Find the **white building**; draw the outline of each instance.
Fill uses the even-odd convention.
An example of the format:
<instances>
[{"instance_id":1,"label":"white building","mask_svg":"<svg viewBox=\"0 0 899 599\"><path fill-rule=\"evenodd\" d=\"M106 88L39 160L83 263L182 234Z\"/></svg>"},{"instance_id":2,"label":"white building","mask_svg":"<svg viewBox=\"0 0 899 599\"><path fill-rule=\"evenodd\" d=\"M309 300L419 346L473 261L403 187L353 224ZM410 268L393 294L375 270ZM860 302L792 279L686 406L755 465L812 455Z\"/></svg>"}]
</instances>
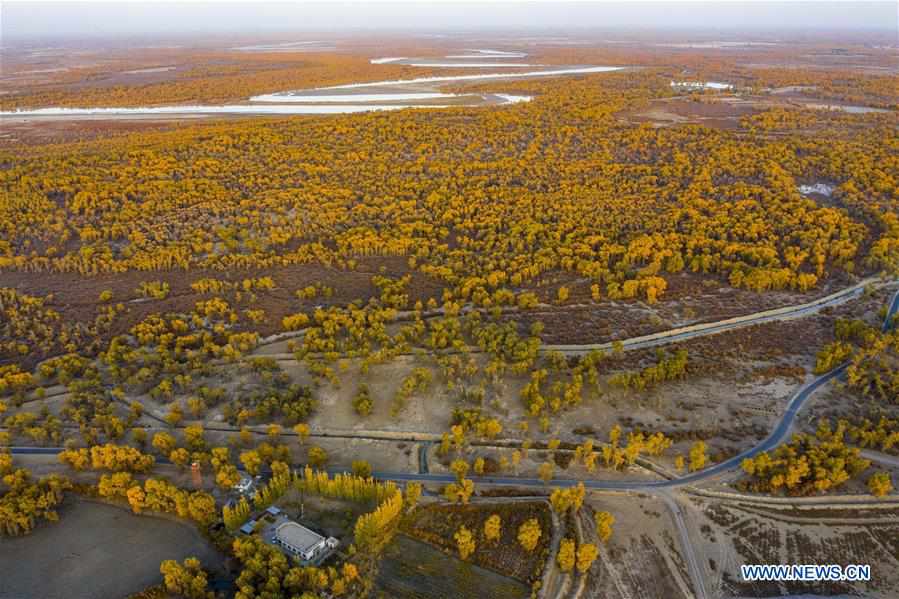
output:
<instances>
[{"instance_id":1,"label":"white building","mask_svg":"<svg viewBox=\"0 0 899 599\"><path fill-rule=\"evenodd\" d=\"M339 541L334 537L325 538L317 533L295 522L289 521L281 524L275 529L274 542L280 545L303 561L310 562L322 557L333 550L339 545Z\"/></svg>"}]
</instances>

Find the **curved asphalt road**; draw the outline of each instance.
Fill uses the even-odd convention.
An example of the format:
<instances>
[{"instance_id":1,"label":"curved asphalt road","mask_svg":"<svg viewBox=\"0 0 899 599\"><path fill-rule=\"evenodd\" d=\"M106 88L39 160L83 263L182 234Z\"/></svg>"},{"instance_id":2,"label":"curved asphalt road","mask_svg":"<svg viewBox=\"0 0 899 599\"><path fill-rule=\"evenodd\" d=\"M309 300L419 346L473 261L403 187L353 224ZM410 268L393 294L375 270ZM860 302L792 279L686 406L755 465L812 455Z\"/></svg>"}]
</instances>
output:
<instances>
[{"instance_id":1,"label":"curved asphalt road","mask_svg":"<svg viewBox=\"0 0 899 599\"><path fill-rule=\"evenodd\" d=\"M783 441L791 429L797 414L809 398L819 389L844 373L850 364L844 364L802 386L791 398L779 422L766 439L757 445L724 461L699 471L675 479L650 481L601 480L553 479L550 484L557 487L570 487L582 482L588 489L611 490L647 490L675 488L691 484L739 468L742 460L773 449ZM457 478L451 474L436 474L425 471L420 473L382 472L372 472L375 478L404 482L412 481L442 483L454 482ZM475 483L508 486L546 486L540 478L504 477L471 477ZM21 455L56 455L64 448L24 447L11 447L11 453ZM893 317L899 312L899 292L895 292L891 301L882 328L883 332L890 329ZM345 472L345 469L328 469L332 472ZM156 459L160 463L167 463L167 459Z\"/></svg>"}]
</instances>

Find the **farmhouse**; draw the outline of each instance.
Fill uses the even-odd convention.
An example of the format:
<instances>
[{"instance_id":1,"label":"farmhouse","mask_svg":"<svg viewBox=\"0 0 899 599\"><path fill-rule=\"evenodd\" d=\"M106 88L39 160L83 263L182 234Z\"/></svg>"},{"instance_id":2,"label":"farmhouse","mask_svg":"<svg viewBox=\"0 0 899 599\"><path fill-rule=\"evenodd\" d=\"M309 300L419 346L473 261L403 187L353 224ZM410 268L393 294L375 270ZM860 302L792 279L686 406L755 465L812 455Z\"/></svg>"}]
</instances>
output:
<instances>
[{"instance_id":1,"label":"farmhouse","mask_svg":"<svg viewBox=\"0 0 899 599\"><path fill-rule=\"evenodd\" d=\"M312 562L324 557L338 546L339 541L334 537L325 538L317 533L293 521L287 521L276 527L274 538L274 542L280 545L303 561Z\"/></svg>"}]
</instances>

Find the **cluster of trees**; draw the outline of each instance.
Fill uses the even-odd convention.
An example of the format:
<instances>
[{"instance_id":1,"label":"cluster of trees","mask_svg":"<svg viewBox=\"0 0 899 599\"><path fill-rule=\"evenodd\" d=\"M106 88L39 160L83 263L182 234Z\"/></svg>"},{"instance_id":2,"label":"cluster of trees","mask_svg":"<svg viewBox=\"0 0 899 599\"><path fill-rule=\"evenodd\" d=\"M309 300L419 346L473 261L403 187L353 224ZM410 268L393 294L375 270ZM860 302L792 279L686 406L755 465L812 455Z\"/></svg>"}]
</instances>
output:
<instances>
[{"instance_id":1,"label":"cluster of trees","mask_svg":"<svg viewBox=\"0 0 899 599\"><path fill-rule=\"evenodd\" d=\"M304 313L288 316L282 324L289 330L307 327L297 356L301 359L312 353L310 358L318 357L314 354L324 354L324 358L333 361L332 356L342 354L366 356L378 349L390 353L407 349L404 338L412 328L402 328L399 334L392 336L388 333L386 325L397 318L397 309L386 303L396 304L391 288L382 288L382 294L386 297L372 297L364 305L360 299L345 306L317 307L312 313L311 319Z\"/></svg>"},{"instance_id":2,"label":"cluster of trees","mask_svg":"<svg viewBox=\"0 0 899 599\"><path fill-rule=\"evenodd\" d=\"M228 530L232 532L236 531L250 516L252 509L250 504L245 497L241 497L239 501L234 506L225 505L222 509L222 520Z\"/></svg>"},{"instance_id":3,"label":"cluster of trees","mask_svg":"<svg viewBox=\"0 0 899 599\"><path fill-rule=\"evenodd\" d=\"M230 489L240 481L240 474L237 468L231 461L231 450L227 447L214 447L210 453L210 463L214 473L217 486L224 490ZM204 461L200 458L198 461L202 463Z\"/></svg>"},{"instance_id":4,"label":"cluster of trees","mask_svg":"<svg viewBox=\"0 0 899 599\"><path fill-rule=\"evenodd\" d=\"M123 390L105 385L100 370L89 360L79 355L66 355L46 361L38 370L44 384L55 380L66 385L68 391L58 417L51 414L45 405L37 414L22 412L15 414L14 423L7 423L16 433L23 432L39 444L49 439L60 444L62 440L62 422L69 422L77 425L83 441L88 446L101 444L103 437L114 441L122 438L135 423L142 413L141 405L134 403L127 408L127 414L123 417L124 406L117 402L123 399ZM39 387L34 393L40 398L42 391Z\"/></svg>"},{"instance_id":5,"label":"cluster of trees","mask_svg":"<svg viewBox=\"0 0 899 599\"><path fill-rule=\"evenodd\" d=\"M826 373L850 358L854 352L855 346L870 346L878 339L879 330L860 319L846 319L838 318L834 325L835 341L825 346L818 352L814 372L818 374Z\"/></svg>"},{"instance_id":6,"label":"cluster of trees","mask_svg":"<svg viewBox=\"0 0 899 599\"><path fill-rule=\"evenodd\" d=\"M556 558L559 568L564 572L570 572L576 567L579 573L584 574L589 570L598 555L598 548L593 543L582 543L578 545L575 539L565 538L561 542ZM563 516L570 514L574 515L582 507L586 492L583 483L578 483L578 485L564 489L558 488L553 490L550 496L550 503L554 511ZM611 526L615 519L609 512L596 512L595 517L598 537L605 543L611 535Z\"/></svg>"},{"instance_id":7,"label":"cluster of trees","mask_svg":"<svg viewBox=\"0 0 899 599\"><path fill-rule=\"evenodd\" d=\"M358 518L354 527L354 541L356 548L371 558L378 556L381 552L391 541L398 527L404 504L403 494L398 490L378 505L374 511L363 515Z\"/></svg>"},{"instance_id":8,"label":"cluster of trees","mask_svg":"<svg viewBox=\"0 0 899 599\"><path fill-rule=\"evenodd\" d=\"M403 379L392 400L391 409L391 414L396 417L403 409L408 401L416 392L421 393L425 392L431 384L433 377L431 370L423 367L413 368L411 373Z\"/></svg>"},{"instance_id":9,"label":"cluster of trees","mask_svg":"<svg viewBox=\"0 0 899 599\"><path fill-rule=\"evenodd\" d=\"M569 367L568 359L560 352L548 352L545 361L548 368L535 368L531 370L529 382L522 388L520 396L530 415L535 417L540 416L542 421L547 422L550 414L554 414L565 408L576 407L582 403L585 384L591 388L595 396L599 394L600 386L598 365L606 358L605 352L594 350L581 357L573 367ZM531 332L535 340L542 329L542 324ZM534 349L539 349L539 342Z\"/></svg>"},{"instance_id":10,"label":"cluster of trees","mask_svg":"<svg viewBox=\"0 0 899 599\"><path fill-rule=\"evenodd\" d=\"M256 509L260 510L264 509L273 504L285 494L290 488L293 482L293 477L288 466L281 462L274 462L272 466L273 475L266 485L260 488L255 494L253 498L253 502Z\"/></svg>"},{"instance_id":11,"label":"cluster of trees","mask_svg":"<svg viewBox=\"0 0 899 599\"><path fill-rule=\"evenodd\" d=\"M562 538L557 555L557 563L561 571L566 573L570 572L576 568L578 573L583 574L587 572L593 564L598 555L598 550L595 544L589 543L585 543L577 544L575 539L567 538Z\"/></svg>"},{"instance_id":12,"label":"cluster of trees","mask_svg":"<svg viewBox=\"0 0 899 599\"><path fill-rule=\"evenodd\" d=\"M203 569L199 560L193 557L188 557L181 563L174 560L164 560L160 566L160 572L163 576L163 583L168 593L187 599L214 599L214 593L208 589L208 575Z\"/></svg>"},{"instance_id":13,"label":"cluster of trees","mask_svg":"<svg viewBox=\"0 0 899 599\"><path fill-rule=\"evenodd\" d=\"M67 318L53 307L53 295L42 297L29 295L13 288L0 287L0 359L21 361L31 366L41 357L63 352L73 352L80 351L91 354L99 351L103 334L109 330L116 316L124 310L124 305L98 306L93 321ZM20 382L10 379L8 389L21 393ZM0 386L0 397L5 393Z\"/></svg>"},{"instance_id":14,"label":"cluster of trees","mask_svg":"<svg viewBox=\"0 0 899 599\"><path fill-rule=\"evenodd\" d=\"M362 477L345 473L338 473L332 476L322 470L315 470L308 465L295 480L295 487L304 492L325 496L356 501L373 501L380 504L398 492L395 483L391 481L378 481L368 477ZM418 483L410 483L411 488L418 488Z\"/></svg>"},{"instance_id":15,"label":"cluster of trees","mask_svg":"<svg viewBox=\"0 0 899 599\"><path fill-rule=\"evenodd\" d=\"M287 331L296 331L304 328L309 324L310 320L309 316L303 312L285 316L282 320L282 327Z\"/></svg>"},{"instance_id":16,"label":"cluster of trees","mask_svg":"<svg viewBox=\"0 0 899 599\"><path fill-rule=\"evenodd\" d=\"M240 281L236 281L214 278L203 278L193 282L190 286L192 290L198 293L220 295L230 291L241 291L245 292L268 291L275 289L276 285L273 279L267 276L259 277L244 278Z\"/></svg>"},{"instance_id":17,"label":"cluster of trees","mask_svg":"<svg viewBox=\"0 0 899 599\"><path fill-rule=\"evenodd\" d=\"M223 414L225 419L233 424L243 424L251 422L268 422L274 420L283 421L286 425L291 426L308 419L317 407L317 403L309 387L291 382L287 375L280 375L270 378L268 384L264 383L257 388L251 388L237 396L224 407Z\"/></svg>"},{"instance_id":18,"label":"cluster of trees","mask_svg":"<svg viewBox=\"0 0 899 599\"><path fill-rule=\"evenodd\" d=\"M673 355L667 355L666 351L659 349L657 353L657 363L647 367L638 372L627 372L615 374L609 380L610 386L641 391L652 388L663 382L682 378L686 375L688 362L688 350L679 348Z\"/></svg>"},{"instance_id":19,"label":"cluster of trees","mask_svg":"<svg viewBox=\"0 0 899 599\"><path fill-rule=\"evenodd\" d=\"M259 474L261 467L266 464L272 465L276 462L291 463L291 457L290 448L284 444L276 445L272 445L266 442L261 442L253 449L242 451L239 455L239 460L249 474L255 475Z\"/></svg>"},{"instance_id":20,"label":"cluster of trees","mask_svg":"<svg viewBox=\"0 0 899 599\"><path fill-rule=\"evenodd\" d=\"M201 525L210 525L217 517L218 513L214 497L203 491L186 491L162 479L147 478L142 484L133 478L128 471L102 475L97 486L98 496L110 499L126 501L134 513L139 514L146 510L174 514L182 518L193 520Z\"/></svg>"},{"instance_id":21,"label":"cluster of trees","mask_svg":"<svg viewBox=\"0 0 899 599\"><path fill-rule=\"evenodd\" d=\"M846 431L850 441L857 444L863 448L874 448L884 452L894 452L899 446L899 419L892 419L882 415L876 422L866 418L854 422L841 420L837 423L838 427L842 426Z\"/></svg>"},{"instance_id":22,"label":"cluster of trees","mask_svg":"<svg viewBox=\"0 0 899 599\"><path fill-rule=\"evenodd\" d=\"M70 353L48 359L40 364L37 371L44 382L49 383L55 382L64 385L68 385L77 377L81 377L91 368L91 362L87 357L75 353Z\"/></svg>"},{"instance_id":23,"label":"cluster of trees","mask_svg":"<svg viewBox=\"0 0 899 599\"><path fill-rule=\"evenodd\" d=\"M170 285L166 282L156 280L158 281L147 281L141 282L136 290L135 290L141 297L161 300L166 298L170 292Z\"/></svg>"},{"instance_id":24,"label":"cluster of trees","mask_svg":"<svg viewBox=\"0 0 899 599\"><path fill-rule=\"evenodd\" d=\"M667 281L662 277L651 274L658 271L661 263L655 263L645 269L646 276L640 278L626 280L622 283L610 282L605 293L611 300L624 299L630 299L643 296L649 304L654 304L667 288ZM675 253L666 259L665 268L670 272L677 272L683 268L683 260L679 253ZM591 294L594 298L598 298L601 294L597 283Z\"/></svg>"},{"instance_id":25,"label":"cluster of trees","mask_svg":"<svg viewBox=\"0 0 899 599\"><path fill-rule=\"evenodd\" d=\"M353 399L353 407L356 413L364 417L370 415L374 407L374 403L367 385L363 383L358 386L358 387Z\"/></svg>"},{"instance_id":26,"label":"cluster of trees","mask_svg":"<svg viewBox=\"0 0 899 599\"><path fill-rule=\"evenodd\" d=\"M756 492L785 493L798 496L829 491L835 489L864 472L870 465L870 461L861 457L859 449L845 444L846 426L839 423L836 429L831 429L828 422L824 421L820 425L815 435L801 434L794 435L791 441L778 447L772 453L764 452L753 458L743 459L742 468L750 478L741 485Z\"/></svg>"},{"instance_id":27,"label":"cluster of trees","mask_svg":"<svg viewBox=\"0 0 899 599\"><path fill-rule=\"evenodd\" d=\"M365 583L356 564L352 562L345 562L340 568L333 566L325 568L292 566L282 551L254 536L241 536L233 541L232 552L241 565L241 571L235 583L237 590L235 595L237 599L296 597L303 599L316 599L320 597L338 597L356 591L362 594Z\"/></svg>"},{"instance_id":28,"label":"cluster of trees","mask_svg":"<svg viewBox=\"0 0 899 599\"><path fill-rule=\"evenodd\" d=\"M142 414L142 405L133 401L129 408L124 399L127 392L148 393L160 401L173 401L166 419L172 425L178 425L188 412L196 418L225 399L225 388L209 386L206 382L213 374L223 381L235 376L243 376L242 394L234 396L222 410L227 420L235 424L279 418L289 425L307 419L316 406L310 388L293 383L274 361L261 358L243 360L241 356L256 345L257 333L230 331L237 315L224 300L213 298L197 303L193 312L186 314L152 314L132 327L128 334L112 338L97 364L85 355L70 353L47 359L33 375L15 365L0 367L0 395L10 395L17 404L37 384L61 383L69 387L60 419L78 423L86 445L97 445L104 434L108 441L120 439ZM6 424L42 443L49 439L60 441L61 420L47 413L37 417L23 412ZM240 361L240 368L219 368L217 361ZM123 418L116 404L128 407L127 415ZM146 433L136 433L135 440L140 444ZM162 455L171 458L172 447ZM43 390L38 387L35 393L39 397ZM187 459L182 451L177 456Z\"/></svg>"},{"instance_id":29,"label":"cluster of trees","mask_svg":"<svg viewBox=\"0 0 899 599\"><path fill-rule=\"evenodd\" d=\"M9 95L4 95L0 106L4 111L19 108L49 106L130 106L135 107L178 104L217 104L241 102L254 95L263 94L279 89L298 89L342 84L368 80L374 81L419 76L433 71L416 67L388 64L372 65L367 55L320 52L310 61L307 53L263 52L236 52L225 49L180 51L166 48L163 56L154 52L125 55L125 62L118 62L105 71L95 65L86 65L51 74L52 85L22 86ZM109 75L126 68L139 69L170 65L173 61L190 67L169 72L162 80L137 84L109 84ZM206 168L216 167L213 160ZM226 145L236 142L224 139Z\"/></svg>"},{"instance_id":30,"label":"cluster of trees","mask_svg":"<svg viewBox=\"0 0 899 599\"><path fill-rule=\"evenodd\" d=\"M444 281L461 298L506 297L548 272L563 270L591 279L609 297L642 297L653 302L665 289L665 276L681 270L718 274L751 289L808 288L837 270L854 271L864 264L866 248L895 258L894 244L876 244L888 230L883 215L894 211L895 183L887 174L894 164L887 120L873 121L866 131L837 138L744 136L714 128L621 126L611 115L627 105L666 92L667 82L653 72L638 75L602 74L604 85L596 86L591 78L511 85L538 93L536 101L498 111L470 111L463 122L455 110L343 116L319 121L241 122L142 135L141 151L135 155L132 136L92 141L82 146L37 147L2 155L4 196L8 203L0 268L94 272L196 268L264 267L311 262L349 269L364 255L404 255L415 269ZM853 209L818 204L798 193L795 182L813 177L837 182ZM856 212L855 195L865 196L868 206ZM884 225L866 228L868 214ZM472 141L471 126L486 133ZM360 155L372 168L357 169Z\"/></svg>"},{"instance_id":31,"label":"cluster of trees","mask_svg":"<svg viewBox=\"0 0 899 599\"><path fill-rule=\"evenodd\" d=\"M899 331L894 326L883 332L861 320L838 319L835 324L835 332L836 340L823 347L817 354L815 372L820 375L845 362L849 362L846 378L849 387L859 390L862 394L882 400L895 402L899 394Z\"/></svg>"},{"instance_id":32,"label":"cluster of trees","mask_svg":"<svg viewBox=\"0 0 899 599\"><path fill-rule=\"evenodd\" d=\"M695 472L704 468L708 460L707 453L707 444L702 440L697 440L691 447L689 451L689 460L688 467L691 472Z\"/></svg>"},{"instance_id":33,"label":"cluster of trees","mask_svg":"<svg viewBox=\"0 0 899 599\"><path fill-rule=\"evenodd\" d=\"M196 303L195 310L185 315L175 314L152 314L130 328L129 334L114 337L100 357L105 369L103 375L108 382L140 393L149 391L152 396L163 401L173 399L178 392L184 393L194 389L196 379L209 375L214 371L213 361L220 360L236 362L246 353L253 349L258 341L258 333L232 331L233 322L238 316L224 300L213 299Z\"/></svg>"},{"instance_id":34,"label":"cluster of trees","mask_svg":"<svg viewBox=\"0 0 899 599\"><path fill-rule=\"evenodd\" d=\"M0 452L0 472L2 483L0 499L0 532L11 537L30 533L39 520L55 521L59 518L55 508L62 502L66 490L71 489L71 483L64 477L53 474L35 481L29 471L21 468L14 470L8 453Z\"/></svg>"},{"instance_id":35,"label":"cluster of trees","mask_svg":"<svg viewBox=\"0 0 899 599\"><path fill-rule=\"evenodd\" d=\"M20 411L3 419L3 424L8 430L8 434L15 436L24 435L39 445L44 445L49 441L58 442L62 439L62 421L57 417L51 414L45 405L38 414L27 411ZM5 403L0 400L0 417L6 411L7 407Z\"/></svg>"},{"instance_id":36,"label":"cluster of trees","mask_svg":"<svg viewBox=\"0 0 899 599\"><path fill-rule=\"evenodd\" d=\"M602 445L600 451L603 461L608 468L622 469L635 463L643 452L651 456L659 456L672 445L672 440L660 432L649 435L639 430L628 433L626 444L621 445L621 438L622 428L617 425L610 430L608 443Z\"/></svg>"},{"instance_id":37,"label":"cluster of trees","mask_svg":"<svg viewBox=\"0 0 899 599\"><path fill-rule=\"evenodd\" d=\"M582 506L585 496L585 488L583 483L579 482L576 486L565 489L558 488L553 490L550 496L550 502L553 509L557 514L564 515L569 512L577 512Z\"/></svg>"},{"instance_id":38,"label":"cluster of trees","mask_svg":"<svg viewBox=\"0 0 899 599\"><path fill-rule=\"evenodd\" d=\"M860 391L866 396L870 396L885 401L895 403L899 402L899 329L894 329L887 332L880 333L871 345L858 347L853 353L850 359L850 364L846 372L846 379L847 385Z\"/></svg>"},{"instance_id":39,"label":"cluster of trees","mask_svg":"<svg viewBox=\"0 0 899 599\"><path fill-rule=\"evenodd\" d=\"M481 408L472 408L468 409L456 408L453 412L451 423L451 427L460 426L462 431L453 431L453 437L458 439L460 445L463 436L472 434L478 437L489 439L494 439L503 431L503 427L499 419L490 417L484 414Z\"/></svg>"},{"instance_id":40,"label":"cluster of trees","mask_svg":"<svg viewBox=\"0 0 899 599\"><path fill-rule=\"evenodd\" d=\"M841 70L837 73L827 70L798 69L785 66L768 66L751 70L749 83L754 88L760 90L773 87L802 86L803 94L824 100L834 100L849 103L895 109L899 103L896 96L894 81L891 77L883 75L871 75L858 72Z\"/></svg>"},{"instance_id":41,"label":"cluster of trees","mask_svg":"<svg viewBox=\"0 0 899 599\"><path fill-rule=\"evenodd\" d=\"M485 505L456 506L443 503L425 506L404 520L402 530L406 533L483 567L504 571L519 579L536 582L542 574L549 544L550 516L542 503L521 503L489 506Z\"/></svg>"},{"instance_id":42,"label":"cluster of trees","mask_svg":"<svg viewBox=\"0 0 899 599\"><path fill-rule=\"evenodd\" d=\"M34 377L30 372L22 371L18 365L12 364L10 365L0 366L0 397L12 396L14 401L19 401L24 400L24 396L26 392L33 388L35 381Z\"/></svg>"},{"instance_id":43,"label":"cluster of trees","mask_svg":"<svg viewBox=\"0 0 899 599\"><path fill-rule=\"evenodd\" d=\"M107 444L94 446L89 449L85 448L65 450L58 454L58 460L76 470L83 470L87 468L92 468L98 470L109 470L115 472L147 472L155 465L155 458L151 455L145 454L135 448L126 445Z\"/></svg>"},{"instance_id":44,"label":"cluster of trees","mask_svg":"<svg viewBox=\"0 0 899 599\"><path fill-rule=\"evenodd\" d=\"M882 497L888 495L893 489L892 478L890 473L886 471L879 471L870 476L867 482L868 489L871 494L877 497Z\"/></svg>"},{"instance_id":45,"label":"cluster of trees","mask_svg":"<svg viewBox=\"0 0 899 599\"><path fill-rule=\"evenodd\" d=\"M128 334L114 337L100 357L100 365L94 365L85 357L75 354L63 355L43 363L39 369L42 379L68 384L71 394L65 403L72 408L65 413L84 427L97 424L95 419L103 417L103 429L112 438L118 438L140 414L138 405L127 423L117 422L109 407L112 401L124 399L126 391L149 394L160 402L174 401L166 420L174 426L184 418L185 408L196 418L225 398L224 387L209 387L204 381L215 375L225 380L235 376L243 376L242 394L233 397L223 410L225 417L234 424L279 418L289 425L306 419L316 407L310 388L293 383L274 361L258 358L243 360L242 356L254 348L258 340L256 332L234 332L232 328L239 317L226 301L214 298L198 302L192 312L185 314L152 314L131 327ZM240 362L240 369L220 368L219 362Z\"/></svg>"},{"instance_id":46,"label":"cluster of trees","mask_svg":"<svg viewBox=\"0 0 899 599\"><path fill-rule=\"evenodd\" d=\"M312 300L319 296L326 298L333 297L334 289L319 282L306 286L296 291L295 296L301 300Z\"/></svg>"}]
</instances>

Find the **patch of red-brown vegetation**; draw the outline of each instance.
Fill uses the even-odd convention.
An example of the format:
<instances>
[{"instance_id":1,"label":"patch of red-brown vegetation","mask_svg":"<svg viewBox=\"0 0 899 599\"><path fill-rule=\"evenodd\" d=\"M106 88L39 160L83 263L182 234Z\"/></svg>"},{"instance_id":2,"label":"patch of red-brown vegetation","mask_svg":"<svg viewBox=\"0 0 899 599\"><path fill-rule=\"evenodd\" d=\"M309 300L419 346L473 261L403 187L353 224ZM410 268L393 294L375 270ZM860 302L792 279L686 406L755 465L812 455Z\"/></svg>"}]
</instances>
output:
<instances>
[{"instance_id":1,"label":"patch of red-brown vegetation","mask_svg":"<svg viewBox=\"0 0 899 599\"><path fill-rule=\"evenodd\" d=\"M127 333L135 324L154 314L190 313L198 301L209 299L215 295L199 293L190 287L200 279L213 278L238 283L247 278L271 277L277 286L274 290L243 293L239 302L233 291L221 294L237 310L264 310L265 319L257 324L242 318L234 329L255 331L264 336L284 331L281 322L286 315L302 312L310 314L318 307L347 304L357 300L364 302L380 293L371 280L375 275L399 277L410 274L407 290L412 303L440 297L443 286L437 281L419 272L409 270L405 260L398 258L361 258L356 270L340 270L322 265L303 264L252 270L216 271L208 270L139 272L135 271L86 277L75 273L32 273L17 271L0 273L0 286L11 287L24 294L44 298L52 296L46 305L59 313L65 322L93 323L101 304L99 293L109 290L112 294L111 304L122 302L126 308L103 334L104 343L116 335ZM144 298L137 290L141 282L160 281L168 284L170 291L164 299ZM312 299L300 299L295 292L312 284L331 290L327 296L321 293ZM32 352L25 361L18 357L19 363L29 366L49 356Z\"/></svg>"},{"instance_id":2,"label":"patch of red-brown vegetation","mask_svg":"<svg viewBox=\"0 0 899 599\"><path fill-rule=\"evenodd\" d=\"M478 546L471 558L477 565L502 573L525 582L531 582L540 576L548 550L552 529L548 508L543 502L517 502L485 505L429 505L418 508L402 526L403 532L448 552L456 553L456 546L453 536L461 526L465 526L478 540ZM525 551L519 543L517 537L519 527L531 518L537 518L543 533L536 548L530 552ZM493 514L498 514L501 519L501 538L495 542L483 541L484 521Z\"/></svg>"},{"instance_id":3,"label":"patch of red-brown vegetation","mask_svg":"<svg viewBox=\"0 0 899 599\"><path fill-rule=\"evenodd\" d=\"M577 277L569 273L557 273L539 280L534 288L543 305L531 310L506 317L528 327L538 320L546 326L540 338L547 344L579 344L602 343L644 335L688 325L712 322L774 308L804 303L846 287L852 284L846 276L837 275L828 280L820 289L807 293L784 291L762 293L730 287L723 279L686 272L665 275L669 286L656 304L649 304L642 300L630 299L613 300L603 297L597 302L591 298L591 280ZM556 296L558 286L569 288L569 298L562 305L557 305Z\"/></svg>"}]
</instances>

